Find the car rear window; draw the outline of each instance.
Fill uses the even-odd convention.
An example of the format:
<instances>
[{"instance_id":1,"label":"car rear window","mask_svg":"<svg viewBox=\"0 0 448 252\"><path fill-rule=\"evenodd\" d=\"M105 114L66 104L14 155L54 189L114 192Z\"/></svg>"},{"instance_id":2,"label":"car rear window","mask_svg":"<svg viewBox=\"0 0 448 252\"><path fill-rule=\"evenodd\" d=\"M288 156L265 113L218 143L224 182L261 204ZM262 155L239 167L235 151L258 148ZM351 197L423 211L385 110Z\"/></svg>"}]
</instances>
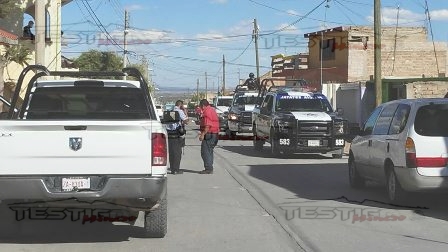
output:
<instances>
[{"instance_id":1,"label":"car rear window","mask_svg":"<svg viewBox=\"0 0 448 252\"><path fill-rule=\"evenodd\" d=\"M56 119L61 120L65 119L80 120L89 119L93 120L102 119L106 120L119 119L151 119L144 96L141 90L137 88L109 87L46 87L37 89L31 96L28 110L25 113L27 119Z\"/></svg>"},{"instance_id":2,"label":"car rear window","mask_svg":"<svg viewBox=\"0 0 448 252\"><path fill-rule=\"evenodd\" d=\"M420 135L425 136L431 136L448 137L448 104L432 104L430 105L423 106L418 109L415 120L414 127L415 131Z\"/></svg>"}]
</instances>

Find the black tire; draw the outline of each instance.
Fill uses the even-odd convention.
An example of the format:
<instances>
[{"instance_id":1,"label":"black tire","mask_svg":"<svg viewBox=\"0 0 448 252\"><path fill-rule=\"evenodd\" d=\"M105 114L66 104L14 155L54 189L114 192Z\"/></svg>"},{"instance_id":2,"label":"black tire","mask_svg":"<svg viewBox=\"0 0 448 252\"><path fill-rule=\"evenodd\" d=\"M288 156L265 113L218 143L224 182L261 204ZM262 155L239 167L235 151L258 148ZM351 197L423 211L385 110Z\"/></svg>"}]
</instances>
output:
<instances>
[{"instance_id":1,"label":"black tire","mask_svg":"<svg viewBox=\"0 0 448 252\"><path fill-rule=\"evenodd\" d=\"M232 131L229 129L226 130L226 134L229 138L230 139L234 139L236 138L237 132L233 131Z\"/></svg>"},{"instance_id":2,"label":"black tire","mask_svg":"<svg viewBox=\"0 0 448 252\"><path fill-rule=\"evenodd\" d=\"M365 179L360 176L357 170L356 165L356 164L352 158L350 158L348 163L349 169L349 182L351 187L357 189L364 188L365 186Z\"/></svg>"},{"instance_id":3,"label":"black tire","mask_svg":"<svg viewBox=\"0 0 448 252\"><path fill-rule=\"evenodd\" d=\"M278 157L280 156L279 143L277 138L273 129L272 129L270 133L270 139L271 149L271 153L274 157Z\"/></svg>"},{"instance_id":4,"label":"black tire","mask_svg":"<svg viewBox=\"0 0 448 252\"><path fill-rule=\"evenodd\" d=\"M160 201L159 205L156 209L146 212L145 211L144 224L145 237L152 238L162 238L166 236L167 230L167 199L165 198Z\"/></svg>"},{"instance_id":5,"label":"black tire","mask_svg":"<svg viewBox=\"0 0 448 252\"><path fill-rule=\"evenodd\" d=\"M264 145L264 141L257 136L255 124L252 129L254 130L252 130L253 136L253 142L254 150L257 151L262 151Z\"/></svg>"},{"instance_id":6,"label":"black tire","mask_svg":"<svg viewBox=\"0 0 448 252\"><path fill-rule=\"evenodd\" d=\"M264 144L263 140L259 139L256 134L255 136L254 134L253 141L254 149L257 151L262 151Z\"/></svg>"},{"instance_id":7,"label":"black tire","mask_svg":"<svg viewBox=\"0 0 448 252\"><path fill-rule=\"evenodd\" d=\"M388 198L391 203L404 203L408 195L408 194L401 186L396 176L393 166L392 166L387 169L387 180L386 184L387 188L387 194Z\"/></svg>"}]
</instances>

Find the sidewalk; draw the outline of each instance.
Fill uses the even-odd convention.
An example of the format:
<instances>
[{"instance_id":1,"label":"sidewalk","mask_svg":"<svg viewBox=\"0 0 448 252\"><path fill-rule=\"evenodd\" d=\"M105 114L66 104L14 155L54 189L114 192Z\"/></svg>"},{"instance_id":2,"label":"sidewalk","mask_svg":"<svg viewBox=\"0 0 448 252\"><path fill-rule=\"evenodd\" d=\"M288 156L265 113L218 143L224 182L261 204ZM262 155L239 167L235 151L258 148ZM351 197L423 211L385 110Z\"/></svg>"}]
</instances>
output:
<instances>
[{"instance_id":1,"label":"sidewalk","mask_svg":"<svg viewBox=\"0 0 448 252\"><path fill-rule=\"evenodd\" d=\"M225 168L226 164L220 158L215 155L215 167L214 174L198 174L204 168L200 154L200 143L195 137L197 132L190 127L188 133L181 164L184 174L174 175L169 174L168 181L168 234L162 243L157 242L157 251L179 251L179 247L183 251L297 251L298 247L275 220L272 216L266 213L245 189L235 181ZM222 140L218 145L226 144ZM214 151L219 151L219 145Z\"/></svg>"}]
</instances>

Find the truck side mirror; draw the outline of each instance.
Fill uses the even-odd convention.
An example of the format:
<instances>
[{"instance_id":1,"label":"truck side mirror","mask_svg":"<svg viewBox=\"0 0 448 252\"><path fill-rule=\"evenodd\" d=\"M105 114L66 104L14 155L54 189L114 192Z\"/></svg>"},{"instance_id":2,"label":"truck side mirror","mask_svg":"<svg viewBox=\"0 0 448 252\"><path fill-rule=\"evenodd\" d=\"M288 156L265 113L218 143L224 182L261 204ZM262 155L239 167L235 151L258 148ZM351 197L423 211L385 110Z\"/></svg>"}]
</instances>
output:
<instances>
[{"instance_id":1,"label":"truck side mirror","mask_svg":"<svg viewBox=\"0 0 448 252\"><path fill-rule=\"evenodd\" d=\"M180 115L178 111L164 111L163 113L163 117L161 121L164 124L166 124L178 122L182 119L180 119Z\"/></svg>"},{"instance_id":2,"label":"truck side mirror","mask_svg":"<svg viewBox=\"0 0 448 252\"><path fill-rule=\"evenodd\" d=\"M340 116L342 116L344 113L344 109L342 108L337 108L336 110L336 114Z\"/></svg>"}]
</instances>

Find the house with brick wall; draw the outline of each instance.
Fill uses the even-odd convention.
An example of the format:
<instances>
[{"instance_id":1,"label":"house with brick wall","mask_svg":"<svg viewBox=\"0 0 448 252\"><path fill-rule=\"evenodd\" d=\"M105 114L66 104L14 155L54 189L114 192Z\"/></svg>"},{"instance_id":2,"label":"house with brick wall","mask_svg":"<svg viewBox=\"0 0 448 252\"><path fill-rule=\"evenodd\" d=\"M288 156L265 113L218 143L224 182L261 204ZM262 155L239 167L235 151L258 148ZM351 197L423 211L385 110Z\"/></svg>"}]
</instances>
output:
<instances>
[{"instance_id":1,"label":"house with brick wall","mask_svg":"<svg viewBox=\"0 0 448 252\"><path fill-rule=\"evenodd\" d=\"M321 83L342 83L365 82L372 80L374 72L374 31L372 26L351 26L349 27L339 27L308 33L303 36L308 39L308 46L307 67L285 68L280 72L273 68L273 77L298 78L304 78L312 85L321 90ZM381 44L382 64L382 78L387 79L393 79L402 78L406 79L425 78L442 78L446 76L447 66L447 44L443 42L433 42L428 40L428 33L425 27L382 27L382 40ZM280 61L277 55L272 61ZM295 56L299 61L301 53ZM284 58L292 58L291 54Z\"/></svg>"},{"instance_id":2,"label":"house with brick wall","mask_svg":"<svg viewBox=\"0 0 448 252\"><path fill-rule=\"evenodd\" d=\"M277 55L272 57L273 76L289 79L305 79L311 86L327 95L335 108L339 107L343 100L347 101L351 109L362 106L362 112L351 115L357 123L361 123L375 106L375 89L373 85L374 67L374 29L370 26L343 26L304 34L308 41L307 67L294 67L293 69L282 66L283 59ZM381 52L381 66L383 98L383 102L396 99L430 97L442 97L448 92L447 63L447 43L428 40L428 30L424 27L382 27ZM284 56L286 60L292 57L299 62L299 54ZM338 93L350 93L349 98L342 96Z\"/></svg>"}]
</instances>

